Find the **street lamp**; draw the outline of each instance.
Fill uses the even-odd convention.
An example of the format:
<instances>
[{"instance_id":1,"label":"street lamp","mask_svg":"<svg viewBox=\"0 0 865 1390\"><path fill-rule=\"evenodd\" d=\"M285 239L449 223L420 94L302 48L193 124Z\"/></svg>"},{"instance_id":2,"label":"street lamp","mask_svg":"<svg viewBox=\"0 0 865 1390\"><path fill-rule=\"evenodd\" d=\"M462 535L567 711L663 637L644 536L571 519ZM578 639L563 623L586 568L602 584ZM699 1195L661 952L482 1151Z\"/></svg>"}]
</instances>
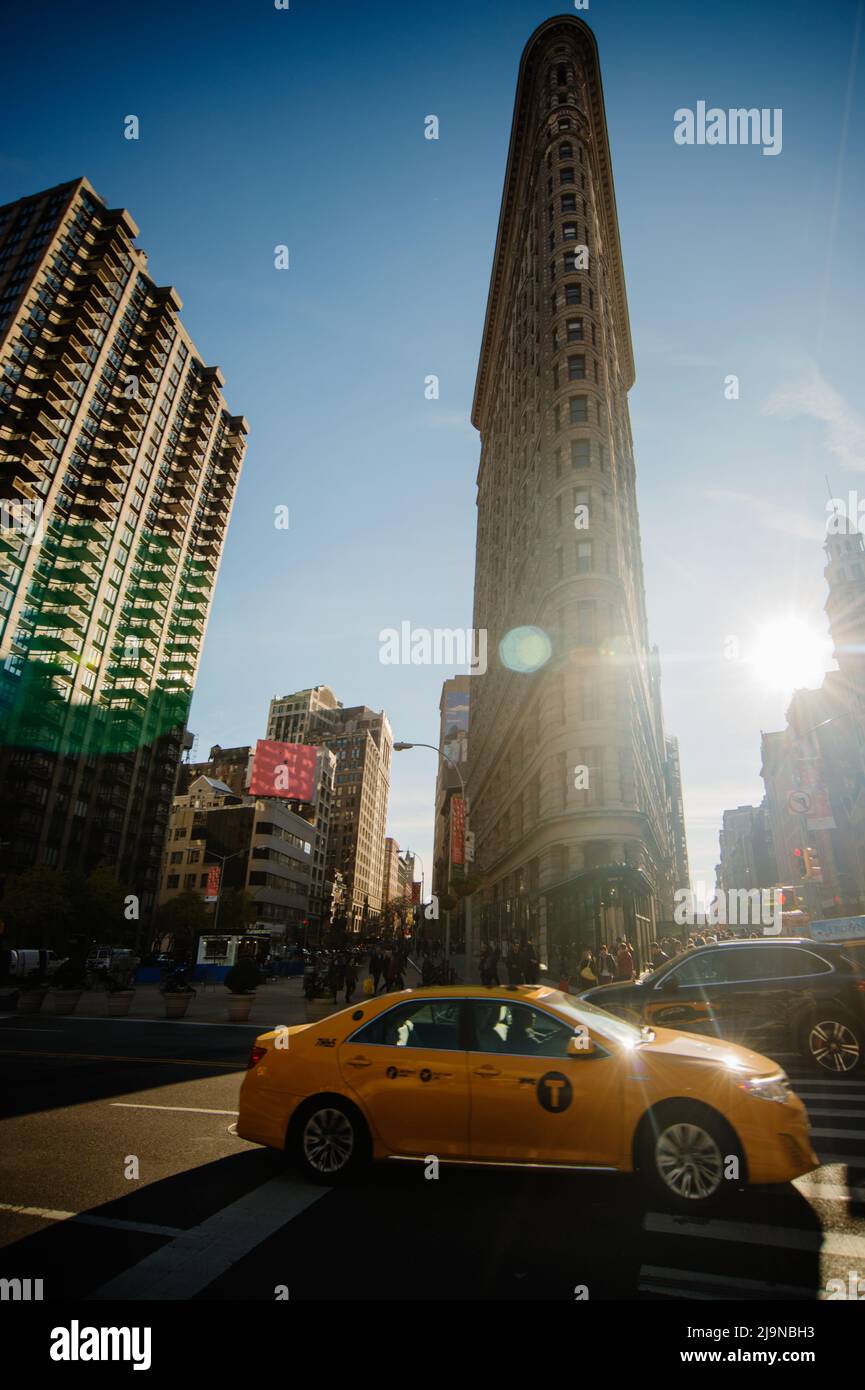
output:
<instances>
[{"instance_id":1,"label":"street lamp","mask_svg":"<svg viewBox=\"0 0 865 1390\"><path fill-rule=\"evenodd\" d=\"M211 858L220 862L221 869L218 890L217 888L216 902L214 913L214 935L218 930L218 923L219 911L224 874L224 864L229 860L245 853L245 850L240 850L228 855L221 856L206 849L205 854ZM205 865L207 862L207 858L205 858Z\"/></svg>"},{"instance_id":2,"label":"street lamp","mask_svg":"<svg viewBox=\"0 0 865 1390\"><path fill-rule=\"evenodd\" d=\"M469 807L463 775L457 763L439 746L417 741L402 741L393 743L395 753L418 747L428 748L435 752L456 771L461 788L465 812L465 825L464 834L467 841L469 832L468 821ZM471 969L472 961L472 897L469 893L465 898L465 968L467 973ZM446 959L449 964L450 948L450 911L446 909L446 940L445 947ZM448 863L450 863L450 843L448 849Z\"/></svg>"}]
</instances>

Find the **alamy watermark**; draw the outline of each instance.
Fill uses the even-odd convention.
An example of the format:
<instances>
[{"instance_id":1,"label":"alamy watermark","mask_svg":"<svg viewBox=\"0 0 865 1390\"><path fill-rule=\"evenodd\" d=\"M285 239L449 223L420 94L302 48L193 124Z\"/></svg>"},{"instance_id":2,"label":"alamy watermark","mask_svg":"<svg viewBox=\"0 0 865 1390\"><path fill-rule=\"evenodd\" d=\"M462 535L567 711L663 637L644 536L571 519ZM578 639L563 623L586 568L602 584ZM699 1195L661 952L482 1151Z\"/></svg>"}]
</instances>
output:
<instances>
[{"instance_id":1,"label":"alamy watermark","mask_svg":"<svg viewBox=\"0 0 865 1390\"><path fill-rule=\"evenodd\" d=\"M719 108L707 108L705 101L697 101L696 109L680 108L674 112L674 141L681 145L762 145L763 156L780 154L782 148L782 108L738 108L726 110Z\"/></svg>"},{"instance_id":2,"label":"alamy watermark","mask_svg":"<svg viewBox=\"0 0 865 1390\"><path fill-rule=\"evenodd\" d=\"M469 675L483 675L487 669L487 630L426 628L413 628L409 620L401 622L400 629L390 628L379 631L379 661L386 665L443 665L453 667L469 666Z\"/></svg>"},{"instance_id":3,"label":"alamy watermark","mask_svg":"<svg viewBox=\"0 0 865 1390\"><path fill-rule=\"evenodd\" d=\"M696 892L690 889L677 889L674 895L674 922L680 926L685 925L705 927L734 926L762 928L762 935L780 935L782 928L783 893L779 888L719 890L707 898L704 884L698 883ZM704 908L697 907L700 902L706 903Z\"/></svg>"}]
</instances>

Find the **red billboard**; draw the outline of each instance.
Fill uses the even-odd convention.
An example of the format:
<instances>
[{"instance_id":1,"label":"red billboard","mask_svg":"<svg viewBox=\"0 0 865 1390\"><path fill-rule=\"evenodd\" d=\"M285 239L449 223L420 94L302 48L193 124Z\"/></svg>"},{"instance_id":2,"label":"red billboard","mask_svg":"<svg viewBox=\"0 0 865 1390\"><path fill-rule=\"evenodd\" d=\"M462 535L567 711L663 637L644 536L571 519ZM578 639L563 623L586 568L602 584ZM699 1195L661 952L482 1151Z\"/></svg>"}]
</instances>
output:
<instances>
[{"instance_id":1,"label":"red billboard","mask_svg":"<svg viewBox=\"0 0 865 1390\"><path fill-rule=\"evenodd\" d=\"M315 798L315 773L318 747L258 739L254 756L249 791L253 796L286 798L312 803Z\"/></svg>"}]
</instances>

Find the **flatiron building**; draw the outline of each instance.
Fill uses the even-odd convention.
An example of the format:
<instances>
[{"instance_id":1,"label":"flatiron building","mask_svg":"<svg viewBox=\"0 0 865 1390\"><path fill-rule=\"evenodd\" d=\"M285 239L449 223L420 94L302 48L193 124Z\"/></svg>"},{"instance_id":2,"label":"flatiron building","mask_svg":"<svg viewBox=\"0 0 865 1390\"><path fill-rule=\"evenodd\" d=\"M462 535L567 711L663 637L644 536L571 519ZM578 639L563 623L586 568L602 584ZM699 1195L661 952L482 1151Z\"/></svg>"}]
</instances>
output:
<instances>
[{"instance_id":1,"label":"flatiron building","mask_svg":"<svg viewBox=\"0 0 865 1390\"><path fill-rule=\"evenodd\" d=\"M573 967L577 953L627 934L644 954L660 920L671 917L673 887L686 857L672 835L670 791L679 769L668 769L657 656L648 633L628 396L635 372L598 52L592 31L577 17L560 16L539 26L522 55L472 415L480 434L474 626L488 633L488 671L470 679L469 818L475 837L474 942L532 937L552 970Z\"/></svg>"}]
</instances>

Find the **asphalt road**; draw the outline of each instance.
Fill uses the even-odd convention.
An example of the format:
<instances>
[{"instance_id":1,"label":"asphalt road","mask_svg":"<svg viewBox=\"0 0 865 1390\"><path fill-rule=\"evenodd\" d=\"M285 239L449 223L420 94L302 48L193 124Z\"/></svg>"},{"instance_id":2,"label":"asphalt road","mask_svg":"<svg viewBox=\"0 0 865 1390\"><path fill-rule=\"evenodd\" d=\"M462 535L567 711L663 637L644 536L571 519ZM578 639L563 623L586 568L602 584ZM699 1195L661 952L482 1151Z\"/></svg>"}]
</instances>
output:
<instances>
[{"instance_id":1,"label":"asphalt road","mask_svg":"<svg viewBox=\"0 0 865 1390\"><path fill-rule=\"evenodd\" d=\"M594 1175L445 1168L431 1181L420 1164L381 1164L358 1188L335 1192L308 1184L285 1167L279 1155L239 1141L233 1132L239 1086L250 1043L265 1025L222 1025L11 1015L0 1021L0 1277L42 1278L45 1300L90 1299L328 1300L549 1299L573 1301L583 1287L591 1298L816 1300L831 1278L865 1277L865 1081L814 1077L791 1058L781 1059L810 1110L815 1146L825 1165L789 1187L753 1189L734 1195L712 1219L679 1219L650 1204L634 1179Z\"/></svg>"}]
</instances>

